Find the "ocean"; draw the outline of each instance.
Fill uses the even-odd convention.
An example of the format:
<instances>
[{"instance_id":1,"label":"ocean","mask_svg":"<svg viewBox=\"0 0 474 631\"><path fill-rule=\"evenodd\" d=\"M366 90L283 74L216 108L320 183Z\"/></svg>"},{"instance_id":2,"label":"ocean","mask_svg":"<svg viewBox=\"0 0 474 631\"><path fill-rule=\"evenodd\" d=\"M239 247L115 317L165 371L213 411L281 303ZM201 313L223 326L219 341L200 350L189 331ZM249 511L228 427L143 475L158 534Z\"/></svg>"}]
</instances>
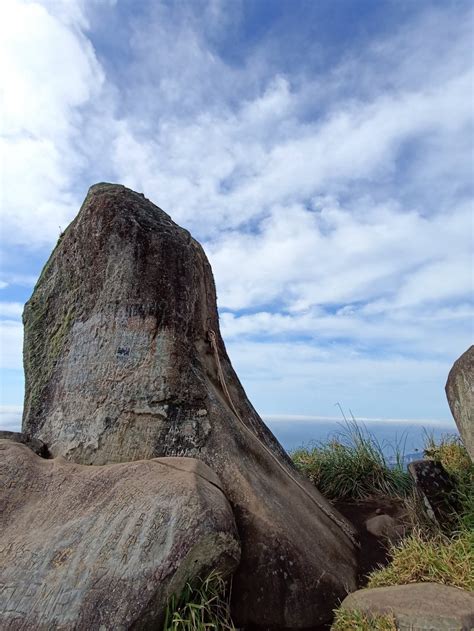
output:
<instances>
[{"instance_id":1,"label":"ocean","mask_svg":"<svg viewBox=\"0 0 474 631\"><path fill-rule=\"evenodd\" d=\"M384 421L371 420L366 422L357 422L363 432L367 432L378 442L389 461L393 459L397 446L404 455L407 462L422 456L424 444L427 436L432 436L436 441L446 434L459 435L455 423L435 423ZM338 421L331 419L323 420L274 419L266 417L265 422L285 449L290 452L299 447L321 442L326 443L334 437L346 431L343 421Z\"/></svg>"}]
</instances>

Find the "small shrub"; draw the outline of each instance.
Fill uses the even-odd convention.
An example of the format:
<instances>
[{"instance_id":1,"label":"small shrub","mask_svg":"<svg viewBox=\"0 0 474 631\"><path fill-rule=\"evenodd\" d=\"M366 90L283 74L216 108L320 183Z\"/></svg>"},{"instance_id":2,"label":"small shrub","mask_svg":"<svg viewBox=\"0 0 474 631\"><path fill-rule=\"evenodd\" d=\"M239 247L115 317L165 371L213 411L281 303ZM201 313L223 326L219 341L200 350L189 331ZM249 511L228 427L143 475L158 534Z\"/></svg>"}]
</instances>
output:
<instances>
[{"instance_id":1,"label":"small shrub","mask_svg":"<svg viewBox=\"0 0 474 631\"><path fill-rule=\"evenodd\" d=\"M463 480L471 474L472 470L472 464L469 455L460 438L455 435L447 435L442 437L439 442L435 442L433 435L426 435L424 451L426 457L441 463L445 470L458 480Z\"/></svg>"},{"instance_id":2,"label":"small shrub","mask_svg":"<svg viewBox=\"0 0 474 631\"><path fill-rule=\"evenodd\" d=\"M466 590L474 590L474 531L464 531L451 538L438 534L430 539L417 530L391 549L392 558L390 564L384 568L375 571L369 575L368 587L378 587L420 582L435 582L462 588Z\"/></svg>"},{"instance_id":3,"label":"small shrub","mask_svg":"<svg viewBox=\"0 0 474 631\"><path fill-rule=\"evenodd\" d=\"M376 615L371 615L357 610L349 611L340 609L335 612L335 618L330 631L397 631L395 620L392 614Z\"/></svg>"},{"instance_id":4,"label":"small shrub","mask_svg":"<svg viewBox=\"0 0 474 631\"><path fill-rule=\"evenodd\" d=\"M298 469L311 480L328 499L361 499L378 495L397 497L405 497L411 490L413 485L410 477L405 468L401 450L395 445L395 464L391 466L388 462L381 446L373 436L354 420L346 422L345 429L336 436L328 444L319 443L309 448L301 448L292 452L291 456Z\"/></svg>"},{"instance_id":5,"label":"small shrub","mask_svg":"<svg viewBox=\"0 0 474 631\"><path fill-rule=\"evenodd\" d=\"M229 591L226 583L219 574L213 571L206 578L198 580L193 584L187 583L179 598L172 597L167 607L163 631L236 631L230 616Z\"/></svg>"}]
</instances>

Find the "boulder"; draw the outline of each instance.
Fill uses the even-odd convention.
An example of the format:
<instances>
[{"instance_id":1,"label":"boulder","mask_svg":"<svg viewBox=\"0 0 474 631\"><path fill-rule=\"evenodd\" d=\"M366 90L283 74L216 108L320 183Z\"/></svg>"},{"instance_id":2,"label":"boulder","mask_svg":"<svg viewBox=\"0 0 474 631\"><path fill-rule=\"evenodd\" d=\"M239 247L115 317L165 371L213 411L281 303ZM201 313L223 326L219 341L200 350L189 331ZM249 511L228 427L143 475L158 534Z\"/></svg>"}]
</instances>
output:
<instances>
[{"instance_id":1,"label":"boulder","mask_svg":"<svg viewBox=\"0 0 474 631\"><path fill-rule=\"evenodd\" d=\"M395 543L401 538L404 532L404 528L401 524L397 524L396 520L388 514L378 514L368 519L365 523L367 531L374 536L379 539L385 540L386 542Z\"/></svg>"},{"instance_id":2,"label":"boulder","mask_svg":"<svg viewBox=\"0 0 474 631\"><path fill-rule=\"evenodd\" d=\"M215 289L211 269L201 246L163 211L142 196L120 185L102 184L92 186L77 217L67 229L45 267L24 312L25 337L24 350L26 388L23 430L47 443L53 455L61 455L73 462L95 465L167 456L183 456L200 458L218 474L235 515L242 544L242 561L233 581L233 610L237 624L297 629L314 626L331 618L334 605L356 586L355 536L351 526L294 467L290 459L250 404L230 362L219 329Z\"/></svg>"},{"instance_id":3,"label":"boulder","mask_svg":"<svg viewBox=\"0 0 474 631\"><path fill-rule=\"evenodd\" d=\"M467 351L456 360L449 373L445 389L450 409L467 450L472 460L474 461L474 344Z\"/></svg>"},{"instance_id":4,"label":"boulder","mask_svg":"<svg viewBox=\"0 0 474 631\"><path fill-rule=\"evenodd\" d=\"M22 444L26 445L28 447L38 455L44 458L50 457L49 451L47 447L43 441L20 432L16 432L4 430L0 430L0 439L8 440Z\"/></svg>"},{"instance_id":5,"label":"boulder","mask_svg":"<svg viewBox=\"0 0 474 631\"><path fill-rule=\"evenodd\" d=\"M372 615L392 613L395 618L398 630L403 631L471 631L474 625L474 595L458 588L434 583L419 583L358 590L350 595L343 601L341 608L348 610L357 610Z\"/></svg>"},{"instance_id":6,"label":"boulder","mask_svg":"<svg viewBox=\"0 0 474 631\"><path fill-rule=\"evenodd\" d=\"M71 463L61 458L44 460L23 445L3 440L0 444L0 503L2 507L0 559L0 629L5 630L93 629L114 630L160 628L167 602L171 594L181 592L187 581L214 568L225 575L231 573L239 563L240 547L232 510L223 494L218 476L201 461L187 458L166 458L103 466L88 466Z\"/></svg>"},{"instance_id":7,"label":"boulder","mask_svg":"<svg viewBox=\"0 0 474 631\"><path fill-rule=\"evenodd\" d=\"M455 483L450 475L444 468L441 463L436 461L425 459L411 462L408 466L408 470L414 481L418 492L422 498L428 515L431 519L435 520L442 526L449 526L454 518L454 514L460 509Z\"/></svg>"}]
</instances>

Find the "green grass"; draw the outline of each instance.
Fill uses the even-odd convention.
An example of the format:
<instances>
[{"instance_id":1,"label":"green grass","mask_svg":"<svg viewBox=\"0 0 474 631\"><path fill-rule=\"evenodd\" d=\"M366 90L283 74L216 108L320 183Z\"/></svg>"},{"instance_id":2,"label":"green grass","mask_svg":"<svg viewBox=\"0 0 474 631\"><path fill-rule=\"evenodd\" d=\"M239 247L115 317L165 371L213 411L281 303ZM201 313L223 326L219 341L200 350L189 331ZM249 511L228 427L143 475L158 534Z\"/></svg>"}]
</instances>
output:
<instances>
[{"instance_id":1,"label":"green grass","mask_svg":"<svg viewBox=\"0 0 474 631\"><path fill-rule=\"evenodd\" d=\"M435 442L432 436L427 435L425 442L425 457L439 462L451 476L455 485L455 493L460 512L453 517L454 530L474 531L474 466L465 447L458 436L450 435L444 436L439 442Z\"/></svg>"},{"instance_id":2,"label":"green grass","mask_svg":"<svg viewBox=\"0 0 474 631\"><path fill-rule=\"evenodd\" d=\"M193 583L187 583L183 591L179 597L171 597L167 607L163 631L236 631L230 616L229 591L226 583L219 574L213 571L208 576Z\"/></svg>"},{"instance_id":3,"label":"green grass","mask_svg":"<svg viewBox=\"0 0 474 631\"><path fill-rule=\"evenodd\" d=\"M447 435L438 442L428 435L425 441L425 457L440 462L451 476L454 483L454 494L458 497L459 512L449 521L449 528L444 524L434 524L427 521L420 505L414 507L410 511L415 527L409 536L390 549L391 561L388 566L372 573L369 578L368 588L416 582L436 582L474 591L474 498L473 479L474 467L464 446L458 437Z\"/></svg>"},{"instance_id":4,"label":"green grass","mask_svg":"<svg viewBox=\"0 0 474 631\"><path fill-rule=\"evenodd\" d=\"M379 495L391 497L405 497L412 491L413 483L403 464L403 452L399 445L394 446L396 465L389 466L381 445L369 431L353 419L346 422L343 430L328 443L320 442L311 447L303 447L292 452L291 456L297 468L313 482L326 498L331 500L344 499L362 499Z\"/></svg>"},{"instance_id":5,"label":"green grass","mask_svg":"<svg viewBox=\"0 0 474 631\"><path fill-rule=\"evenodd\" d=\"M335 618L330 631L397 631L395 620L392 614L376 615L372 615L356 610L348 611L340 609L335 612Z\"/></svg>"},{"instance_id":6,"label":"green grass","mask_svg":"<svg viewBox=\"0 0 474 631\"><path fill-rule=\"evenodd\" d=\"M427 539L421 531L415 531L391 549L391 561L389 565L379 570L374 571L369 577L368 587L379 587L419 582L434 582L453 586L468 590L474 590L474 532L463 531L451 538L441 534Z\"/></svg>"},{"instance_id":7,"label":"green grass","mask_svg":"<svg viewBox=\"0 0 474 631\"><path fill-rule=\"evenodd\" d=\"M390 548L391 561L387 566L374 571L369 575L368 588L372 588L422 582L433 582L453 586L469 591L474 591L474 467L460 439L456 436L446 436L436 443L432 437L425 438L425 457L440 462L452 478L459 511L448 524L437 524L426 516L421 497L417 494L413 484L404 501L406 510L411 522L411 531L403 540ZM356 435L352 454L344 454L344 458L338 459L334 454L341 448L337 445L322 446L314 453L302 450L298 455L302 462L301 468L306 466L309 474L321 488L329 488L332 494L340 493L339 487L333 488L329 478L331 470L346 479L353 470L358 472L362 462L369 469L371 460L375 463L380 463L376 445L374 451L373 444ZM372 618L358 611L336 610L332 631L393 631L396 627L393 620ZM355 482L351 489L348 482L344 489L350 489L350 495L371 494L370 486L366 488ZM378 493L385 483L377 479L376 488ZM325 459L326 470L320 462ZM398 492L396 485L393 491Z\"/></svg>"}]
</instances>

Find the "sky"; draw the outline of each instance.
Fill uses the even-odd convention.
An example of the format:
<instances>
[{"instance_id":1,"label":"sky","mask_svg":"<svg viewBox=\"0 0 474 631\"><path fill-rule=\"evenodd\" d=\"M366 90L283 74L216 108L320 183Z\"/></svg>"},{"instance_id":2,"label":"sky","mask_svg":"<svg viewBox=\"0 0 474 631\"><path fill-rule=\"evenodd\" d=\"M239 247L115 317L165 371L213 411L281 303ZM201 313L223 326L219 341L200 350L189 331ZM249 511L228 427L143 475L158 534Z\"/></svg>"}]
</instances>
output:
<instances>
[{"instance_id":1,"label":"sky","mask_svg":"<svg viewBox=\"0 0 474 631\"><path fill-rule=\"evenodd\" d=\"M443 389L451 364L473 342L473 66L474 6L470 0L35 0L2 0L0 7L1 130L0 426L18 429L23 399L21 310L60 233L76 215L89 186L100 181L118 182L145 194L202 243L215 273L222 333L232 361L256 409L267 418L286 420L340 417L337 402L359 417L424 421L451 421Z\"/></svg>"}]
</instances>

